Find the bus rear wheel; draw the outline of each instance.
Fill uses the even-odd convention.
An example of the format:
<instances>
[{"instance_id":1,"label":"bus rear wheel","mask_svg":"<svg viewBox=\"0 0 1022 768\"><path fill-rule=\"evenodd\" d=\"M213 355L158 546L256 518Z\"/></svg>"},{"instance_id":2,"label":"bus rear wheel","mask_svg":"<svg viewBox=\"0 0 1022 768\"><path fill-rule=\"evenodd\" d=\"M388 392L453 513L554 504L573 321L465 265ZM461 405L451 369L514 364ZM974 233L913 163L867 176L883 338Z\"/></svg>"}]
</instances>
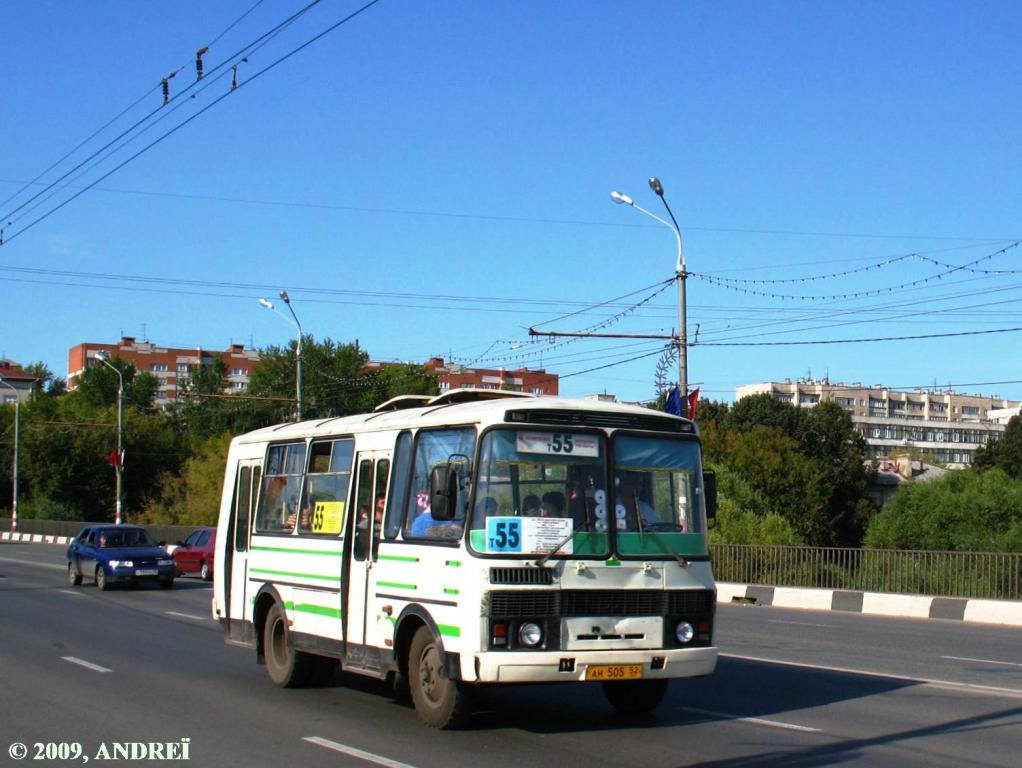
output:
<instances>
[{"instance_id":1,"label":"bus rear wheel","mask_svg":"<svg viewBox=\"0 0 1022 768\"><path fill-rule=\"evenodd\" d=\"M606 682L602 683L604 693L608 701L621 715L638 715L647 713L659 705L667 692L669 680L663 678L642 680Z\"/></svg>"},{"instance_id":2,"label":"bus rear wheel","mask_svg":"<svg viewBox=\"0 0 1022 768\"><path fill-rule=\"evenodd\" d=\"M279 603L275 603L269 611L264 625L263 644L264 659L269 677L276 685L286 688L300 687L306 683L311 673L314 659L309 655L295 650L290 643L286 614Z\"/></svg>"},{"instance_id":3,"label":"bus rear wheel","mask_svg":"<svg viewBox=\"0 0 1022 768\"><path fill-rule=\"evenodd\" d=\"M442 729L456 728L466 724L471 715L473 699L471 688L462 683L448 678L444 665L443 653L428 627L422 626L415 633L410 648L408 662L408 680L415 709L421 720L431 727Z\"/></svg>"}]
</instances>

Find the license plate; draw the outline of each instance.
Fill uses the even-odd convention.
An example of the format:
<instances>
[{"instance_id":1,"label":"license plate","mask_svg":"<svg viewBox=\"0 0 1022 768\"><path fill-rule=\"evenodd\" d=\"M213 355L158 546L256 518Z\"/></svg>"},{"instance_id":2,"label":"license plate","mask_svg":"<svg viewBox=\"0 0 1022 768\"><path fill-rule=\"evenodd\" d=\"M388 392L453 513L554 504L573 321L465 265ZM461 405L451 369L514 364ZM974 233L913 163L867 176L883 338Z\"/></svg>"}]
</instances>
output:
<instances>
[{"instance_id":1,"label":"license plate","mask_svg":"<svg viewBox=\"0 0 1022 768\"><path fill-rule=\"evenodd\" d=\"M643 677L643 666L640 664L629 664L627 665L594 665L587 668L586 675L586 680L594 680L605 681L639 679Z\"/></svg>"},{"instance_id":2,"label":"license plate","mask_svg":"<svg viewBox=\"0 0 1022 768\"><path fill-rule=\"evenodd\" d=\"M153 568L151 569L138 569L134 572L136 576L155 576L159 574L158 569Z\"/></svg>"}]
</instances>

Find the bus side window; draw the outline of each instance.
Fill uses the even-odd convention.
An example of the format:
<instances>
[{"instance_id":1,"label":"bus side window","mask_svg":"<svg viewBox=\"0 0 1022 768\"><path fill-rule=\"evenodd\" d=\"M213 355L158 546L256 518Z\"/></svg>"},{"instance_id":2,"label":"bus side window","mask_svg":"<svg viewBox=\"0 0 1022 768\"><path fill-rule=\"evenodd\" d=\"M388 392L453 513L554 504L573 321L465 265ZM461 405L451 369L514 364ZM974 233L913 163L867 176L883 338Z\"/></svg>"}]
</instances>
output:
<instances>
[{"instance_id":1,"label":"bus side window","mask_svg":"<svg viewBox=\"0 0 1022 768\"><path fill-rule=\"evenodd\" d=\"M345 506L349 488L354 441L347 438L313 442L310 451L310 468L305 477L304 490L298 522L299 534L338 537L344 532Z\"/></svg>"},{"instance_id":2,"label":"bus side window","mask_svg":"<svg viewBox=\"0 0 1022 768\"><path fill-rule=\"evenodd\" d=\"M411 433L406 431L401 433L398 437L395 448L391 484L391 492L387 501L387 509L385 520L384 534L387 539L393 539L397 537L403 522L402 513L406 506L406 500L411 472L412 440Z\"/></svg>"},{"instance_id":3,"label":"bus side window","mask_svg":"<svg viewBox=\"0 0 1022 768\"><path fill-rule=\"evenodd\" d=\"M248 547L248 531L252 482L251 481L251 468L247 466L242 466L238 475L238 483L234 500L235 504L235 540L234 547L235 551L242 552L246 551Z\"/></svg>"},{"instance_id":4,"label":"bus side window","mask_svg":"<svg viewBox=\"0 0 1022 768\"><path fill-rule=\"evenodd\" d=\"M301 442L284 445L271 446L268 452L266 467L255 525L256 532L287 533L292 532L297 515L302 476L305 460L305 443Z\"/></svg>"}]
</instances>

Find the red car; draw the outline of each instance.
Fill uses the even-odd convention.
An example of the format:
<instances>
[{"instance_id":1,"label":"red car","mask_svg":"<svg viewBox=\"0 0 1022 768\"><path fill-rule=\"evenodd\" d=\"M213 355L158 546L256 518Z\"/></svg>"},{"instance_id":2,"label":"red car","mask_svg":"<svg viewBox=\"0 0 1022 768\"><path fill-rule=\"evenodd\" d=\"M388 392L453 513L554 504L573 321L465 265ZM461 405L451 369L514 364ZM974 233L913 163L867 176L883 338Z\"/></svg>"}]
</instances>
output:
<instances>
[{"instance_id":1,"label":"red car","mask_svg":"<svg viewBox=\"0 0 1022 768\"><path fill-rule=\"evenodd\" d=\"M217 529L213 527L205 527L191 533L184 542L180 542L172 554L179 575L190 573L198 573L203 580L209 581L213 578L214 552Z\"/></svg>"}]
</instances>

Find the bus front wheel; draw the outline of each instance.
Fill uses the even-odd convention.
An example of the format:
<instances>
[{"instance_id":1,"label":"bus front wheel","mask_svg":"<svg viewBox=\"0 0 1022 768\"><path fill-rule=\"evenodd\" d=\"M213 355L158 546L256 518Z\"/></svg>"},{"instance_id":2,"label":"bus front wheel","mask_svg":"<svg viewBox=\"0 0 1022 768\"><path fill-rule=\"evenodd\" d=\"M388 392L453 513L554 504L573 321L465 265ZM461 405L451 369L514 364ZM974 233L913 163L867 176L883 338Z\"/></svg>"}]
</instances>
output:
<instances>
[{"instance_id":1,"label":"bus front wheel","mask_svg":"<svg viewBox=\"0 0 1022 768\"><path fill-rule=\"evenodd\" d=\"M448 679L444 666L443 653L428 627L422 626L416 632L411 643L408 662L408 680L415 709L420 718L429 726L440 729L456 728L467 723L472 711L472 693L470 688L463 683Z\"/></svg>"},{"instance_id":2,"label":"bus front wheel","mask_svg":"<svg viewBox=\"0 0 1022 768\"><path fill-rule=\"evenodd\" d=\"M637 715L647 713L659 705L667 692L669 679L648 679L644 680L604 682L603 686L604 694L611 705L620 713L626 715Z\"/></svg>"},{"instance_id":3,"label":"bus front wheel","mask_svg":"<svg viewBox=\"0 0 1022 768\"><path fill-rule=\"evenodd\" d=\"M290 642L286 615L279 603L274 603L265 620L263 639L263 650L265 663L269 677L278 686L287 688L303 686L311 674L313 659L308 654L294 650Z\"/></svg>"}]
</instances>

